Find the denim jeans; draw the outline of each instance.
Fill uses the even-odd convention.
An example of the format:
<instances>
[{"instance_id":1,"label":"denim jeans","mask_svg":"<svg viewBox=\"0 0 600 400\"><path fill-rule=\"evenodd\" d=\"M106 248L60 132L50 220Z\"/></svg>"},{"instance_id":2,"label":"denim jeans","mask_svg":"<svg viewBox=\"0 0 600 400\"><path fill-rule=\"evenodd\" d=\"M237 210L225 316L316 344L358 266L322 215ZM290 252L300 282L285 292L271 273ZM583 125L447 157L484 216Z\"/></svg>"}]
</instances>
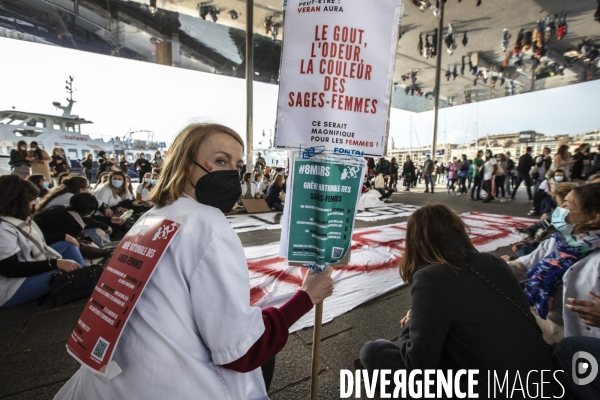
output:
<instances>
[{"instance_id":1,"label":"denim jeans","mask_svg":"<svg viewBox=\"0 0 600 400\"><path fill-rule=\"evenodd\" d=\"M57 268L38 275L27 277L14 295L3 305L0 308L5 308L19 305L27 303L40 298L50 293L50 288L49 279L51 275L60 271Z\"/></svg>"},{"instance_id":2,"label":"denim jeans","mask_svg":"<svg viewBox=\"0 0 600 400\"><path fill-rule=\"evenodd\" d=\"M473 184L471 192L471 198L480 199L481 197L481 190L482 178L474 177L473 180ZM474 196L476 193L476 197Z\"/></svg>"},{"instance_id":3,"label":"denim jeans","mask_svg":"<svg viewBox=\"0 0 600 400\"><path fill-rule=\"evenodd\" d=\"M425 174L425 180L426 190L429 190L429 185L431 185L431 189L433 192L434 188L434 182L432 174Z\"/></svg>"},{"instance_id":4,"label":"denim jeans","mask_svg":"<svg viewBox=\"0 0 600 400\"><path fill-rule=\"evenodd\" d=\"M573 378L575 375L580 378L585 378L589 375L584 374L583 377L573 370L573 366L578 365L573 359L576 352L587 352L596 360L600 360L600 339L591 337L578 337L574 336L563 339L554 350L553 359L557 369L565 371L561 373L556 374L563 384L579 399L600 399L600 372L593 381L585 385L579 385L574 382ZM584 363L585 359L579 358ZM594 330L599 328L590 328Z\"/></svg>"},{"instance_id":5,"label":"denim jeans","mask_svg":"<svg viewBox=\"0 0 600 400\"><path fill-rule=\"evenodd\" d=\"M526 186L529 200L532 200L531 181L531 177L527 174L519 174L517 178L517 181L515 187L511 196L511 199L514 199L518 189L521 183L524 182Z\"/></svg>"},{"instance_id":6,"label":"denim jeans","mask_svg":"<svg viewBox=\"0 0 600 400\"><path fill-rule=\"evenodd\" d=\"M510 196L512 195L512 182L513 176L510 174L506 175L505 176L505 187L506 193L509 197Z\"/></svg>"},{"instance_id":7,"label":"denim jeans","mask_svg":"<svg viewBox=\"0 0 600 400\"><path fill-rule=\"evenodd\" d=\"M412 175L410 172L402 174L404 175L404 185L408 190L411 186L412 182Z\"/></svg>"},{"instance_id":8,"label":"denim jeans","mask_svg":"<svg viewBox=\"0 0 600 400\"><path fill-rule=\"evenodd\" d=\"M84 267L85 262L80 252L78 247L70 243L65 241L57 242L49 246L59 253L62 257L64 259L75 261Z\"/></svg>"},{"instance_id":9,"label":"denim jeans","mask_svg":"<svg viewBox=\"0 0 600 400\"><path fill-rule=\"evenodd\" d=\"M277 211L283 211L284 207L281 203L273 203L272 207L271 208L276 210Z\"/></svg>"},{"instance_id":10,"label":"denim jeans","mask_svg":"<svg viewBox=\"0 0 600 400\"><path fill-rule=\"evenodd\" d=\"M463 177L459 177L459 189L460 189L459 193L462 194L466 194L467 192L467 188L466 183L467 177L465 176L461 176Z\"/></svg>"},{"instance_id":11,"label":"denim jeans","mask_svg":"<svg viewBox=\"0 0 600 400\"><path fill-rule=\"evenodd\" d=\"M496 189L496 197L500 197L505 198L505 184L506 176L504 175L498 175L495 177Z\"/></svg>"}]
</instances>

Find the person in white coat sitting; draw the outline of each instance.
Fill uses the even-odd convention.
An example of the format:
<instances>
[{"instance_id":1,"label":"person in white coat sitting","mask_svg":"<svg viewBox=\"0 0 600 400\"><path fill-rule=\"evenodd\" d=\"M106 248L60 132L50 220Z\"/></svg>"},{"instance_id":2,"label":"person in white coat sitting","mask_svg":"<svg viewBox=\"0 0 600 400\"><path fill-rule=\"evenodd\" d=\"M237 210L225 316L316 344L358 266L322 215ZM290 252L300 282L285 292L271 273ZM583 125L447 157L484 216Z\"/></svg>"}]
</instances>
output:
<instances>
[{"instance_id":1,"label":"person in white coat sitting","mask_svg":"<svg viewBox=\"0 0 600 400\"><path fill-rule=\"evenodd\" d=\"M247 262L241 242L223 213L229 211L240 197L239 170L243 165L244 144L238 134L229 128L215 124L193 124L183 129L174 141L151 199L156 205L145 217L173 220L181 224L179 230L160 260L123 329L112 360L122 368L121 373L103 384L89 368L83 366L60 390L55 399L82 399L107 400L130 398L133 392L138 399L155 399L268 400L267 387L260 367L272 359L286 344L290 327L316 304L332 294L333 286L330 267L318 274L307 272L300 290L281 307L261 309L250 305L250 281Z\"/></svg>"},{"instance_id":2,"label":"person in white coat sitting","mask_svg":"<svg viewBox=\"0 0 600 400\"><path fill-rule=\"evenodd\" d=\"M264 193L259 191L258 187L256 183L252 182L252 173L244 173L243 179L241 183L241 191L242 189L241 199L259 199L264 197Z\"/></svg>"},{"instance_id":3,"label":"person in white coat sitting","mask_svg":"<svg viewBox=\"0 0 600 400\"><path fill-rule=\"evenodd\" d=\"M97 188L94 192L94 194L98 201L107 205L111 208L117 211L127 211L128 206L123 203L130 200L134 206L138 205L138 201L133 201L133 196L129 191L126 184L126 178L124 173L120 171L114 171L109 174L107 182L103 185Z\"/></svg>"},{"instance_id":4,"label":"person in white coat sitting","mask_svg":"<svg viewBox=\"0 0 600 400\"><path fill-rule=\"evenodd\" d=\"M258 190L262 193L266 195L268 188L269 187L271 183L269 174L264 174L262 177L262 178L258 184Z\"/></svg>"},{"instance_id":5,"label":"person in white coat sitting","mask_svg":"<svg viewBox=\"0 0 600 400\"><path fill-rule=\"evenodd\" d=\"M590 291L600 295L600 284L598 278L600 271L600 190L600 183L577 186L567 195L562 207L557 207L552 215L552 225L559 231L539 245L535 252L510 262L509 265L519 280L526 281L525 290L529 301L539 317L538 322L545 332L545 339L551 343L569 336L590 336L600 338L600 329L596 328L591 329L572 311L568 307L564 307L568 299L588 299Z\"/></svg>"}]
</instances>

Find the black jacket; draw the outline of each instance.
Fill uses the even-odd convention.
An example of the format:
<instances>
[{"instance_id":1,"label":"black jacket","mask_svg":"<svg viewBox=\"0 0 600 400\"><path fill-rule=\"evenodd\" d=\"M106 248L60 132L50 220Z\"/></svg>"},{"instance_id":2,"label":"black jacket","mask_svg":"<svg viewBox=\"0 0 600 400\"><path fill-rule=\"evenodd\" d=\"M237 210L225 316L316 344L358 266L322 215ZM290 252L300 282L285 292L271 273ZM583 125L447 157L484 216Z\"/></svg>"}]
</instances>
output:
<instances>
[{"instance_id":1,"label":"black jacket","mask_svg":"<svg viewBox=\"0 0 600 400\"><path fill-rule=\"evenodd\" d=\"M18 150L12 149L10 155L10 164L14 167L16 167L25 164L29 166L32 164L27 160L24 158L27 156L27 152L23 150L20 154ZM22 157L21 154L25 154Z\"/></svg>"},{"instance_id":2,"label":"black jacket","mask_svg":"<svg viewBox=\"0 0 600 400\"><path fill-rule=\"evenodd\" d=\"M93 169L93 162L89 160L85 159L85 160L80 163L80 164L84 169L91 170Z\"/></svg>"},{"instance_id":3,"label":"black jacket","mask_svg":"<svg viewBox=\"0 0 600 400\"><path fill-rule=\"evenodd\" d=\"M399 342L402 359L408 370L417 369L479 369L478 390L481 398L486 398L487 388L487 370L495 370L499 374L507 370L512 371L518 370L523 381L530 370L554 370L552 359L541 333L531 320L516 306L466 267L456 272L447 266L438 264L423 268L414 275L411 291L412 299L412 317L402 331ZM535 321L525 296L512 272L503 260L490 254L473 252L468 255L468 264L515 302ZM544 388L544 394L561 393L560 386L546 384ZM508 381L513 383L516 377L512 373ZM546 374L547 379L555 383L551 374Z\"/></svg>"},{"instance_id":4,"label":"black jacket","mask_svg":"<svg viewBox=\"0 0 600 400\"><path fill-rule=\"evenodd\" d=\"M268 187L267 192L267 196L266 201L269 207L273 207L273 204L278 203L278 204L282 202L279 197L280 192L281 194L282 188L279 187L273 184L272 184Z\"/></svg>"},{"instance_id":5,"label":"black jacket","mask_svg":"<svg viewBox=\"0 0 600 400\"><path fill-rule=\"evenodd\" d=\"M66 234L71 236L77 238L84 228L99 228L103 230L109 229L107 225L89 218L82 218L85 227L82 227L76 219L71 215L66 207L60 205L47 208L34 215L33 219L44 235L47 244L52 244L64 240Z\"/></svg>"},{"instance_id":6,"label":"black jacket","mask_svg":"<svg viewBox=\"0 0 600 400\"><path fill-rule=\"evenodd\" d=\"M519 162L517 168L518 173L521 175L529 175L531 169L535 164L534 160L533 159L530 154L526 153L519 158Z\"/></svg>"}]
</instances>

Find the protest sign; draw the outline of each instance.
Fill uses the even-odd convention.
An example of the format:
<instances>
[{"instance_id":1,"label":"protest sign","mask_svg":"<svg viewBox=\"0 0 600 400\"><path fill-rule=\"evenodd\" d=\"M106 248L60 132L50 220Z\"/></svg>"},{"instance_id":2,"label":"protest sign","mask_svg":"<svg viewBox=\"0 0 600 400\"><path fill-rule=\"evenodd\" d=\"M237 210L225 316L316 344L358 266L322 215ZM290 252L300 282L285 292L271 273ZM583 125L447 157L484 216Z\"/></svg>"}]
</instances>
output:
<instances>
[{"instance_id":1,"label":"protest sign","mask_svg":"<svg viewBox=\"0 0 600 400\"><path fill-rule=\"evenodd\" d=\"M290 153L290 167L282 227L282 241L280 253L291 263L301 263L321 270L327 265L337 264L344 259L349 248L359 198L361 191L365 161L360 151L354 149L315 147L301 145Z\"/></svg>"},{"instance_id":2,"label":"protest sign","mask_svg":"<svg viewBox=\"0 0 600 400\"><path fill-rule=\"evenodd\" d=\"M284 45L282 53L276 134L276 146L282 148L291 142L301 143L341 145L358 149L367 155L378 156L383 155L386 142L388 117L397 43L398 26L401 10L401 0L380 0L376 1L354 0L291 0L287 2L285 20Z\"/></svg>"},{"instance_id":3,"label":"protest sign","mask_svg":"<svg viewBox=\"0 0 600 400\"><path fill-rule=\"evenodd\" d=\"M67 351L82 364L103 376L107 375L107 369L122 332L156 266L179 230L180 224L172 221L158 218L145 218L134 225L121 241L107 265L94 290L67 343ZM120 373L120 368L116 368Z\"/></svg>"}]
</instances>

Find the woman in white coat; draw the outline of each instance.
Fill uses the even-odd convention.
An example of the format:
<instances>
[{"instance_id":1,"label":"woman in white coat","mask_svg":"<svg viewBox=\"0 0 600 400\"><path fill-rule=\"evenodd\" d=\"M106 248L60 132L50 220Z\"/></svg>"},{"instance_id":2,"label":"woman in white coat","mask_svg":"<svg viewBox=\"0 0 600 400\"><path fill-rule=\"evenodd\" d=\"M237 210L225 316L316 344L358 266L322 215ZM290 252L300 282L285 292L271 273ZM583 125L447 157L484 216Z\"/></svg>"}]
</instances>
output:
<instances>
[{"instance_id":1,"label":"woman in white coat","mask_svg":"<svg viewBox=\"0 0 600 400\"><path fill-rule=\"evenodd\" d=\"M264 193L260 192L256 183L252 182L252 173L245 173L242 180L241 185L241 199L259 199L263 197Z\"/></svg>"},{"instance_id":2,"label":"woman in white coat","mask_svg":"<svg viewBox=\"0 0 600 400\"><path fill-rule=\"evenodd\" d=\"M531 305L535 308L540 326L544 329L546 342L551 343L570 336L585 336L600 337L600 328L589 328L578 316L565 305L568 299L587 299L590 291L600 295L600 283L598 279L600 272L600 196L600 183L577 186L566 197L562 207L558 207L552 215L552 224L559 232L553 234L551 238L541 243L536 251L509 263L519 280L527 280L525 290Z\"/></svg>"},{"instance_id":3,"label":"woman in white coat","mask_svg":"<svg viewBox=\"0 0 600 400\"><path fill-rule=\"evenodd\" d=\"M112 208L116 208L124 201L129 200L133 200L133 196L129 191L127 187L125 174L120 171L114 171L109 174L107 182L103 185L97 188L94 192L94 194L98 201L107 205ZM135 201L134 205L139 205Z\"/></svg>"},{"instance_id":4,"label":"woman in white coat","mask_svg":"<svg viewBox=\"0 0 600 400\"><path fill-rule=\"evenodd\" d=\"M129 319L114 353L113 361L117 362L123 371L104 385L89 369L82 367L65 385L54 399L123 399L132 397L143 399L199 399L222 400L269 399L260 367L285 347L290 326L333 291L331 268L320 274L307 272L301 289L283 307L262 309L250 306L250 282L244 251L240 241L223 214L231 209L240 196L239 170L243 164L243 143L238 134L226 127L214 124L194 124L185 128L176 138L151 199L156 205L146 216L175 220L182 226L161 259Z\"/></svg>"}]
</instances>

